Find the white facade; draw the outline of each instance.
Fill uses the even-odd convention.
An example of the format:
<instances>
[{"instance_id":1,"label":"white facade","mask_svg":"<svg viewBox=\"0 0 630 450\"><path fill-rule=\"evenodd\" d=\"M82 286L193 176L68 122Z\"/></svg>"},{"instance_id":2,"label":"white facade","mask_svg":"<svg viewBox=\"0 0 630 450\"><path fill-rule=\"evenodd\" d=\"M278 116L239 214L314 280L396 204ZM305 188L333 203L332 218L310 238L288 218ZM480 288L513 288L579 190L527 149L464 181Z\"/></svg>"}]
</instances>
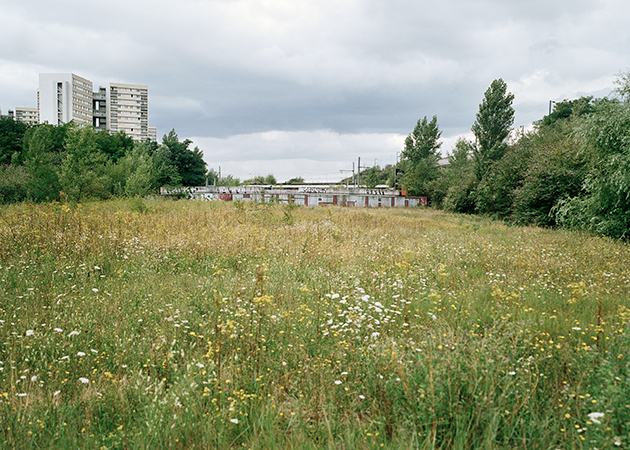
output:
<instances>
[{"instance_id":1,"label":"white facade","mask_svg":"<svg viewBox=\"0 0 630 450\"><path fill-rule=\"evenodd\" d=\"M39 90L38 94L39 112L39 122L43 123L47 122L54 125L59 125L67 123L73 120L80 124L91 125L93 120L92 112L93 106L93 85L91 81L70 73L64 74L39 74Z\"/></svg>"},{"instance_id":2,"label":"white facade","mask_svg":"<svg viewBox=\"0 0 630 450\"><path fill-rule=\"evenodd\" d=\"M148 139L152 141L156 142L158 141L157 134L157 129L158 128L149 126L148 129Z\"/></svg>"},{"instance_id":3,"label":"white facade","mask_svg":"<svg viewBox=\"0 0 630 450\"><path fill-rule=\"evenodd\" d=\"M149 137L148 130L148 86L114 83L110 83L107 95L107 126L111 133L116 133L123 130L127 136L131 137L135 140L144 141Z\"/></svg>"},{"instance_id":4,"label":"white facade","mask_svg":"<svg viewBox=\"0 0 630 450\"><path fill-rule=\"evenodd\" d=\"M14 115L15 119L20 122L33 125L39 123L39 113L37 108L17 107L16 106Z\"/></svg>"}]
</instances>

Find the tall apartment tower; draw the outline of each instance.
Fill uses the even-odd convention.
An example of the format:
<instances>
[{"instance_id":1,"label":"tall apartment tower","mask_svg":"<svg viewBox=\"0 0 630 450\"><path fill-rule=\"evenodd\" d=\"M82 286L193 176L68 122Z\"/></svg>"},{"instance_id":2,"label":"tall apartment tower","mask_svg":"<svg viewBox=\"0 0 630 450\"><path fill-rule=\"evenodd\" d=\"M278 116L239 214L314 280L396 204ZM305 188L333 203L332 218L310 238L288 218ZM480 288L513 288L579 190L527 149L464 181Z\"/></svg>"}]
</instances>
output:
<instances>
[{"instance_id":1,"label":"tall apartment tower","mask_svg":"<svg viewBox=\"0 0 630 450\"><path fill-rule=\"evenodd\" d=\"M70 73L64 74L55 74L39 74L39 90L38 94L39 102L39 119L41 123L47 122L54 125L60 125L73 120L79 124L93 125L93 85L91 81Z\"/></svg>"},{"instance_id":2,"label":"tall apartment tower","mask_svg":"<svg viewBox=\"0 0 630 450\"><path fill-rule=\"evenodd\" d=\"M111 133L116 133L122 131L135 140L144 141L148 138L148 86L117 83L110 83L107 95L107 127Z\"/></svg>"}]
</instances>

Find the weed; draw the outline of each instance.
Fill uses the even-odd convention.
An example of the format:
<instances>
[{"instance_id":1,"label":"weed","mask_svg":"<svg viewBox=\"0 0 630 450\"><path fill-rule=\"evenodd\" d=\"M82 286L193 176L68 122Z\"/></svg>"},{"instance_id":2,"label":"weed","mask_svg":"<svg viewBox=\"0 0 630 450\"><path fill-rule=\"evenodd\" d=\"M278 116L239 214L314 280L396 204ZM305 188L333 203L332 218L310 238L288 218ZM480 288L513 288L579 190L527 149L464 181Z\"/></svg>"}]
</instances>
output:
<instances>
[{"instance_id":1,"label":"weed","mask_svg":"<svg viewBox=\"0 0 630 450\"><path fill-rule=\"evenodd\" d=\"M228 448L324 448L612 448L628 446L629 418L630 251L626 244L562 231L509 227L499 223L427 210L367 210L219 203L131 200L84 204L23 205L2 207L0 223L0 441L5 447Z\"/></svg>"}]
</instances>

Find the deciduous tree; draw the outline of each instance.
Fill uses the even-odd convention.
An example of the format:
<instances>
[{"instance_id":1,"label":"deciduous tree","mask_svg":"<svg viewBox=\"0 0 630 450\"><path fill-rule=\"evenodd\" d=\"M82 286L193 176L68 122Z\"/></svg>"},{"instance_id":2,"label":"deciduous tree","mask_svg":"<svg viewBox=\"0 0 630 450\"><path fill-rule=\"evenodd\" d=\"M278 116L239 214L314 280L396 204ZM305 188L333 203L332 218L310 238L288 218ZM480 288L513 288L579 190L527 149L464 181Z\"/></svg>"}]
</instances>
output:
<instances>
[{"instance_id":1,"label":"deciduous tree","mask_svg":"<svg viewBox=\"0 0 630 450\"><path fill-rule=\"evenodd\" d=\"M419 119L412 133L407 136L402 154L402 158L410 161L414 165L418 164L421 160L431 156L438 156L438 151L442 144L439 140L442 133L439 129L437 121L437 116L434 115L431 121L428 123L426 115L423 119Z\"/></svg>"},{"instance_id":2,"label":"deciduous tree","mask_svg":"<svg viewBox=\"0 0 630 450\"><path fill-rule=\"evenodd\" d=\"M196 146L193 151L188 148L192 141L188 139L180 142L174 128L169 134L163 136L162 145L168 148L170 152L170 163L176 167L181 178L181 183L185 186L196 186L205 185L206 168L206 164L203 158L203 152Z\"/></svg>"},{"instance_id":3,"label":"deciduous tree","mask_svg":"<svg viewBox=\"0 0 630 450\"><path fill-rule=\"evenodd\" d=\"M501 79L493 81L485 93L474 123L471 129L477 140L473 153L475 165L475 172L478 180L481 180L493 162L500 160L508 148L507 142L514 120L514 110L512 106L514 95L507 92L507 84Z\"/></svg>"}]
</instances>

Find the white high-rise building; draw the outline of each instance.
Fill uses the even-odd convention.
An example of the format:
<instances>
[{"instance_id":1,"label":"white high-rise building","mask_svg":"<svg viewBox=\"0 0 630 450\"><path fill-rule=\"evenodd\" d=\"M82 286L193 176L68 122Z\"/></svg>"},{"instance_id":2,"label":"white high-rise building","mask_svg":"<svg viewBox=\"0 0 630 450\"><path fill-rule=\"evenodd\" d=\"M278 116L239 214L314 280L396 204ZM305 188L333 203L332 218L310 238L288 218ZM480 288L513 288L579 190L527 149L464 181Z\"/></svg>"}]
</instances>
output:
<instances>
[{"instance_id":1,"label":"white high-rise building","mask_svg":"<svg viewBox=\"0 0 630 450\"><path fill-rule=\"evenodd\" d=\"M124 131L126 135L131 137L135 140L144 141L148 139L148 86L117 83L110 83L107 95L107 126L111 133L116 133L120 131Z\"/></svg>"},{"instance_id":2,"label":"white high-rise building","mask_svg":"<svg viewBox=\"0 0 630 450\"><path fill-rule=\"evenodd\" d=\"M67 123L73 120L79 124L92 125L93 119L93 85L91 81L70 73L62 74L39 74L39 90L38 94L39 112L39 119L41 123L47 122L54 125L59 125Z\"/></svg>"},{"instance_id":3,"label":"white high-rise building","mask_svg":"<svg viewBox=\"0 0 630 450\"><path fill-rule=\"evenodd\" d=\"M71 73L61 74L39 74L39 83L37 117L39 123L47 122L54 125L59 125L67 123L73 120L80 125L92 125L97 132L107 130L113 133L123 132L134 140L143 141L150 139L156 139L156 130L152 134L148 126L148 86L118 83L110 83L108 88L99 87L98 92L93 92L93 82ZM35 114L31 110L27 120L33 120ZM27 108L21 108L26 121Z\"/></svg>"}]
</instances>

